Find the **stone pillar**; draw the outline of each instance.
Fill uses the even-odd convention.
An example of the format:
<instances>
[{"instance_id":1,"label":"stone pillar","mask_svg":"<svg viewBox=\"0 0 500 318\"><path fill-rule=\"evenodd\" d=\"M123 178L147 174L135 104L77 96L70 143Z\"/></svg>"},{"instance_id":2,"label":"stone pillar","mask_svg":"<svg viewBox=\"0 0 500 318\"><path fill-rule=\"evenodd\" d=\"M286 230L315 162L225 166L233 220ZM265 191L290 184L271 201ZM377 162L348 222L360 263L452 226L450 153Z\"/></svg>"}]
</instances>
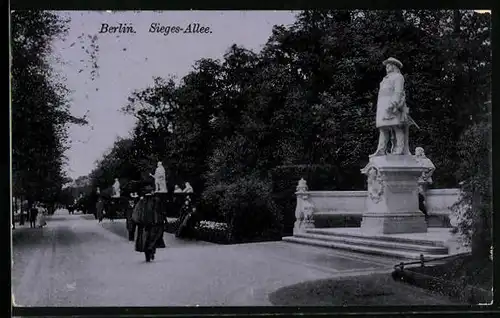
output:
<instances>
[{"instance_id":1,"label":"stone pillar","mask_svg":"<svg viewBox=\"0 0 500 318\"><path fill-rule=\"evenodd\" d=\"M406 233L423 233L427 232L427 226L424 215L420 212L418 202L418 180L425 168L424 168L410 155L387 155L371 157L367 166L360 171L367 175L368 193L366 201L366 211L363 215L361 226L361 232L372 235Z\"/></svg>"},{"instance_id":2,"label":"stone pillar","mask_svg":"<svg viewBox=\"0 0 500 318\"><path fill-rule=\"evenodd\" d=\"M314 228L313 212L314 208L313 204L309 200L308 187L306 182L302 177L297 184L296 191L297 203L295 213L296 220L294 224L294 228L293 231L294 235L303 232L307 228Z\"/></svg>"}]
</instances>

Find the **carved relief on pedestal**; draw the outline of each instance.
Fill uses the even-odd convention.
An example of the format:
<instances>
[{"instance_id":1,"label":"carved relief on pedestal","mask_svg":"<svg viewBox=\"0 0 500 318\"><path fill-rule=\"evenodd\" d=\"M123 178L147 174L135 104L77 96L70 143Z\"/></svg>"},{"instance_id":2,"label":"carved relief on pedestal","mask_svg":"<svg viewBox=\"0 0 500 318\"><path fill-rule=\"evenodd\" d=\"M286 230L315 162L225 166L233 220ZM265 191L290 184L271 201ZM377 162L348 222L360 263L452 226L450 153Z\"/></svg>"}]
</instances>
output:
<instances>
[{"instance_id":1,"label":"carved relief on pedestal","mask_svg":"<svg viewBox=\"0 0 500 318\"><path fill-rule=\"evenodd\" d=\"M309 200L309 196L305 193L297 194L297 204L295 214L296 217L295 228L299 229L308 228L313 228L314 226L313 211L314 213L314 206Z\"/></svg>"},{"instance_id":2,"label":"carved relief on pedestal","mask_svg":"<svg viewBox=\"0 0 500 318\"><path fill-rule=\"evenodd\" d=\"M303 211L302 209L303 220L300 226L300 227L305 228L313 228L314 226L313 213L314 209L314 205L308 200L308 196L304 196L303 199Z\"/></svg>"},{"instance_id":3,"label":"carved relief on pedestal","mask_svg":"<svg viewBox=\"0 0 500 318\"><path fill-rule=\"evenodd\" d=\"M385 182L384 178L376 167L368 165L362 172L367 175L367 188L368 196L373 202L377 204L382 200L382 196L384 192Z\"/></svg>"}]
</instances>

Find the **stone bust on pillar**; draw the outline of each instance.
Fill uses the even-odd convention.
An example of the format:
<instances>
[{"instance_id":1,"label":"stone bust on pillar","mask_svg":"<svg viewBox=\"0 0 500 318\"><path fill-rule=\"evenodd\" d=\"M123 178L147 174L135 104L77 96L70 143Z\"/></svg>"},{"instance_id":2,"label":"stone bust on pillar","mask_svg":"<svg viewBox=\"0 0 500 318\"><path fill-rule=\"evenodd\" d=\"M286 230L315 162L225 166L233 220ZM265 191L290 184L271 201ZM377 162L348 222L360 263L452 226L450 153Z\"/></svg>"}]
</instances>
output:
<instances>
[{"instance_id":1,"label":"stone bust on pillar","mask_svg":"<svg viewBox=\"0 0 500 318\"><path fill-rule=\"evenodd\" d=\"M376 151L370 156L382 156L387 154L402 155L410 155L408 137L410 124L415 124L409 115L409 109L406 103L406 98L404 85L405 81L403 76L400 70L404 65L397 59L391 57L383 61L387 74L383 79L380 84L378 95L376 115L376 126L379 130L379 141ZM389 143L392 145L389 150Z\"/></svg>"},{"instance_id":2,"label":"stone bust on pillar","mask_svg":"<svg viewBox=\"0 0 500 318\"><path fill-rule=\"evenodd\" d=\"M309 199L308 188L306 180L301 177L296 188L297 203L295 213L296 220L294 224L294 233L298 233L302 231L307 228L314 228L314 218L313 220L314 205Z\"/></svg>"},{"instance_id":3,"label":"stone bust on pillar","mask_svg":"<svg viewBox=\"0 0 500 318\"><path fill-rule=\"evenodd\" d=\"M424 197L428 187L433 182L432 177L434 170L435 172L435 167L431 160L426 156L423 147L415 147L415 158L425 170L422 173L418 180L419 191Z\"/></svg>"}]
</instances>

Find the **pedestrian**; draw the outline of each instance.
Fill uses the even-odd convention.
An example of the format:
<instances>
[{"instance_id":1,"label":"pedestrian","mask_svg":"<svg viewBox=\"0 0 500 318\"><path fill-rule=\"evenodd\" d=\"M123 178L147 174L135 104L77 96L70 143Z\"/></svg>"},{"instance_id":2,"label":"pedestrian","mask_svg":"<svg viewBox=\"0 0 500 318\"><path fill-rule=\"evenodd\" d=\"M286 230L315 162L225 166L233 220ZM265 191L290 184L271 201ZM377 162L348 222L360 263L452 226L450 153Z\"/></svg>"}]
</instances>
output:
<instances>
[{"instance_id":1,"label":"pedestrian","mask_svg":"<svg viewBox=\"0 0 500 318\"><path fill-rule=\"evenodd\" d=\"M37 208L38 211L36 219L36 227L41 228L47 224L46 221L45 215L46 213L46 209L39 205Z\"/></svg>"},{"instance_id":2,"label":"pedestrian","mask_svg":"<svg viewBox=\"0 0 500 318\"><path fill-rule=\"evenodd\" d=\"M163 238L164 228L164 222L160 210L161 205L160 198L153 193L153 189L150 185L144 188L144 194L136 205L132 214L132 218L135 224L137 224L137 233L135 245L135 251L140 252L145 254L146 263L155 259L156 248L166 248Z\"/></svg>"},{"instance_id":3,"label":"pedestrian","mask_svg":"<svg viewBox=\"0 0 500 318\"><path fill-rule=\"evenodd\" d=\"M104 212L104 198L100 195L99 195L97 200L96 207L96 218L97 218L99 223L101 223L103 219L104 215L103 210Z\"/></svg>"},{"instance_id":4,"label":"pedestrian","mask_svg":"<svg viewBox=\"0 0 500 318\"><path fill-rule=\"evenodd\" d=\"M133 221L132 216L134 209L137 204L139 200L139 198L138 194L134 192L130 196L129 205L126 211L126 226L127 228L129 241L134 241L137 224Z\"/></svg>"},{"instance_id":5,"label":"pedestrian","mask_svg":"<svg viewBox=\"0 0 500 318\"><path fill-rule=\"evenodd\" d=\"M184 204L181 209L179 220L179 226L176 232L176 237L181 238L195 238L195 233L194 229L198 221L198 214L196 213L196 209L193 205L189 196L187 196Z\"/></svg>"},{"instance_id":6,"label":"pedestrian","mask_svg":"<svg viewBox=\"0 0 500 318\"><path fill-rule=\"evenodd\" d=\"M38 204L36 203L32 205L32 206L29 210L29 216L30 228L35 228L36 226L36 220L38 212Z\"/></svg>"}]
</instances>

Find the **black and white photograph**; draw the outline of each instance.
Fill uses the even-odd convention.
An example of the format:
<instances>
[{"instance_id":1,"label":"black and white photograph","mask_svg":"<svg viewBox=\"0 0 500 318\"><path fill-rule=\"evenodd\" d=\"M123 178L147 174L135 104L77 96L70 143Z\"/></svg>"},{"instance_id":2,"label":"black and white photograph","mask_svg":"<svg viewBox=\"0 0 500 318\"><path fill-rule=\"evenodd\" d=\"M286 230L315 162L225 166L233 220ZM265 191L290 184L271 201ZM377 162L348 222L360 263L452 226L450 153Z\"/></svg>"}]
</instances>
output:
<instances>
[{"instance_id":1,"label":"black and white photograph","mask_svg":"<svg viewBox=\"0 0 500 318\"><path fill-rule=\"evenodd\" d=\"M80 11L10 10L11 224L11 298L13 307L84 307L197 307L418 306L458 306L493 303L492 136L491 109L492 89L491 10L375 10L178 11Z\"/></svg>"}]
</instances>

